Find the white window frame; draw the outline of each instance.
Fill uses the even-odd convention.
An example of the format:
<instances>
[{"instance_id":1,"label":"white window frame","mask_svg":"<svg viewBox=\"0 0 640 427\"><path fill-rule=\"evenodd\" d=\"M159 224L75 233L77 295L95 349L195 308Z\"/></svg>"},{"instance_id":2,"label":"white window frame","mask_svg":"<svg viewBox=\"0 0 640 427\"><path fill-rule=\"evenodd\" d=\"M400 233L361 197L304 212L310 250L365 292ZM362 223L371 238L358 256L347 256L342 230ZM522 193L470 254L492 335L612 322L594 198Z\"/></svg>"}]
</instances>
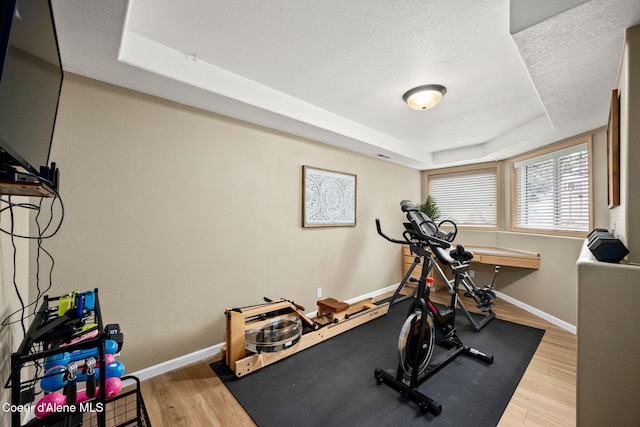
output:
<instances>
[{"instance_id":1,"label":"white window frame","mask_svg":"<svg viewBox=\"0 0 640 427\"><path fill-rule=\"evenodd\" d=\"M578 237L582 237L586 236L593 226L593 187L592 156L592 138L590 134L557 144L514 158L510 160L511 190L511 231L518 232L557 235ZM565 155L577 146L586 143L587 155L588 179L588 223L584 230L573 230L561 227L546 227L524 226L518 224L518 209L523 200L519 199L518 194L517 169L541 161L552 159L557 159L563 155ZM559 207L553 207L557 210Z\"/></svg>"},{"instance_id":2,"label":"white window frame","mask_svg":"<svg viewBox=\"0 0 640 427\"><path fill-rule=\"evenodd\" d=\"M487 163L425 171L423 177L423 192L426 198L430 193L430 181L433 177L442 178L462 176L464 175L471 176L476 175L488 170L495 171L496 181L496 186L495 190L496 196L496 223L491 225L475 224L466 224L458 219L447 217L446 211L441 213L441 217L436 222L448 219L452 220L457 223L458 228L465 229L500 230L502 225L502 189L501 166L500 162ZM438 198L434 196L437 204L438 204Z\"/></svg>"}]
</instances>

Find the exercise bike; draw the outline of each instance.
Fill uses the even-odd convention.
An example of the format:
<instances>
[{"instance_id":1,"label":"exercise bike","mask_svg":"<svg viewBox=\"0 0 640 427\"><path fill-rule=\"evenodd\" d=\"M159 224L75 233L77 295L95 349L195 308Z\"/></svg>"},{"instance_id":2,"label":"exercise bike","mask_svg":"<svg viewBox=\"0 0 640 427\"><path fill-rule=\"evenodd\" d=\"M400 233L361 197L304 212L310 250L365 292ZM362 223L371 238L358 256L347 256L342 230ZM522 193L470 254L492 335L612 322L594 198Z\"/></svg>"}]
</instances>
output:
<instances>
[{"instance_id":1,"label":"exercise bike","mask_svg":"<svg viewBox=\"0 0 640 427\"><path fill-rule=\"evenodd\" d=\"M438 307L430 299L430 290L427 285L433 262L432 256L435 251L450 249L452 245L446 240L436 236L440 235L437 225L429 218L411 201L401 201L402 211L406 213L409 223L405 223L404 240L390 238L382 232L380 221L376 219L377 232L387 240L393 243L409 245L412 252L423 260L422 269L416 290L398 340L399 363L395 375L376 367L374 374L378 385L384 383L415 402L422 413L429 412L436 416L441 413L442 405L417 390L418 386L460 355L465 354L483 361L489 364L493 363L493 356L474 348L464 345L456 333L455 324L457 293L452 293L449 306ZM449 253L454 261L463 262L469 255L461 244ZM436 345L446 350L440 352L434 357Z\"/></svg>"},{"instance_id":2,"label":"exercise bike","mask_svg":"<svg viewBox=\"0 0 640 427\"><path fill-rule=\"evenodd\" d=\"M441 247L432 247L429 253L428 258L433 270L435 270L446 285L450 294L456 296L455 306L461 309L469 321L473 329L477 332L496 316L492 309L496 295L493 289L500 266L496 266L490 283L478 288L469 273L470 267L469 263L473 258L473 253L465 249L463 245L457 245L455 251L455 258L451 256L450 252ZM405 274L390 300L390 305L415 297L416 287L411 294L399 298L400 293L407 283L417 281L411 274L421 261L423 257L414 251L410 245L410 251L415 256L412 264ZM457 224L450 220L445 220L436 225L433 221L429 220L435 237L452 243L457 235ZM464 296L473 300L480 311L479 316L472 316L463 303L458 294L459 289L464 291ZM448 278L440 266L449 266L453 275L452 279ZM442 231L442 226L445 225L453 230L446 233ZM408 232L412 234L412 228L409 224L405 224ZM387 238L380 230L378 226L378 233ZM405 200L407 204L412 203Z\"/></svg>"}]
</instances>

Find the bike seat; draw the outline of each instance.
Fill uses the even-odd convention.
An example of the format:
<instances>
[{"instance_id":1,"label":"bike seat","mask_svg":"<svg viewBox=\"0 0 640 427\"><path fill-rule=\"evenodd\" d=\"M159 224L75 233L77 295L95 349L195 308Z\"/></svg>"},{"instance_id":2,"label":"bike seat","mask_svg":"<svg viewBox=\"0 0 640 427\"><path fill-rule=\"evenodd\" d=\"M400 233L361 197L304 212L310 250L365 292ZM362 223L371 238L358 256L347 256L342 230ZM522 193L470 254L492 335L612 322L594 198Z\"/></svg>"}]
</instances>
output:
<instances>
[{"instance_id":1,"label":"bike seat","mask_svg":"<svg viewBox=\"0 0 640 427\"><path fill-rule=\"evenodd\" d=\"M455 249L451 250L449 254L455 260L462 263L470 261L474 256L473 252L465 249L463 245L458 244Z\"/></svg>"},{"instance_id":2,"label":"bike seat","mask_svg":"<svg viewBox=\"0 0 640 427\"><path fill-rule=\"evenodd\" d=\"M454 260L450 255L447 250L444 249L440 247L434 247L430 249L432 250L432 252L441 263L448 266L453 264Z\"/></svg>"}]
</instances>

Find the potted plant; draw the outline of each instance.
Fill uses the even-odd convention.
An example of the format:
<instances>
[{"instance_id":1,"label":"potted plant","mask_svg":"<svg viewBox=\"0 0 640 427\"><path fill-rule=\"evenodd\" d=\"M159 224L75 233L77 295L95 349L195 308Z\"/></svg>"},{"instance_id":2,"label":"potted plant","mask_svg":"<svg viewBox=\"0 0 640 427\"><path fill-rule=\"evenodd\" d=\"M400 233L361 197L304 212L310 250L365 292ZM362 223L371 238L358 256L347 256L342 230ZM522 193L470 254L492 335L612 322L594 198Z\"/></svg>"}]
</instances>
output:
<instances>
[{"instance_id":1,"label":"potted plant","mask_svg":"<svg viewBox=\"0 0 640 427\"><path fill-rule=\"evenodd\" d=\"M426 199L424 203L420 205L420 210L428 216L431 220L435 222L440 216L440 211L437 206L435 198L433 196L429 195Z\"/></svg>"}]
</instances>

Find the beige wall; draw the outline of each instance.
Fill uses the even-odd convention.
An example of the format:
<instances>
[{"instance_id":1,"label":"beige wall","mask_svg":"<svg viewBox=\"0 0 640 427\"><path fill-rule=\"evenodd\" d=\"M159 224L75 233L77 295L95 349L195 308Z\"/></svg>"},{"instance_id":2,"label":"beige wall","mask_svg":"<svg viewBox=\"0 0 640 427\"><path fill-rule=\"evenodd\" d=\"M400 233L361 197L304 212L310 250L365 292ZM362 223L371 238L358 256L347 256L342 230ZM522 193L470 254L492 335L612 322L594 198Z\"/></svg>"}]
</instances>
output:
<instances>
[{"instance_id":1,"label":"beige wall","mask_svg":"<svg viewBox=\"0 0 640 427\"><path fill-rule=\"evenodd\" d=\"M64 83L51 157L61 169L61 192L67 212L62 229L48 245L56 260L52 295L98 287L106 323L119 322L126 337L122 359L131 372L225 341L224 308L261 303L263 297L291 299L315 312L316 289L322 287L323 295L345 300L383 288L400 280L400 249L376 235L374 220L378 216L391 234L402 230L399 200L420 197L420 172L411 169L254 126L67 73ZM357 227L301 228L301 182L302 164L357 174Z\"/></svg>"}]
</instances>

